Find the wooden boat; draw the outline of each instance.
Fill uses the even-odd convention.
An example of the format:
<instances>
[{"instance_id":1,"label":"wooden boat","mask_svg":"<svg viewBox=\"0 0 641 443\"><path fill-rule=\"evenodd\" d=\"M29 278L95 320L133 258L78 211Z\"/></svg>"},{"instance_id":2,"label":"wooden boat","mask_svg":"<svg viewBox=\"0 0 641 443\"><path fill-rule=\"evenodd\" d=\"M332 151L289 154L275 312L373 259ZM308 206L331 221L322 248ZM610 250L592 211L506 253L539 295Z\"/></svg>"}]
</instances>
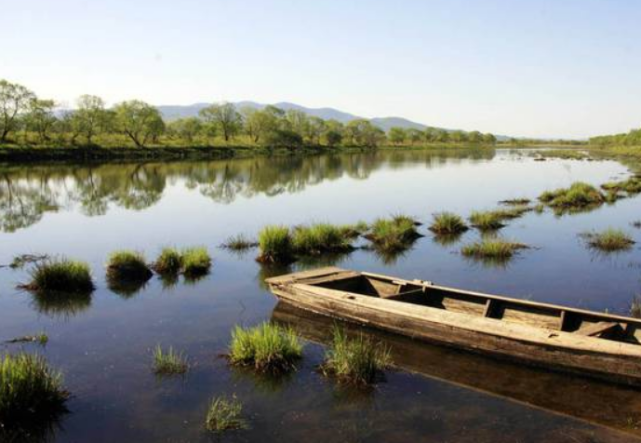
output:
<instances>
[{"instance_id":1,"label":"wooden boat","mask_svg":"<svg viewBox=\"0 0 641 443\"><path fill-rule=\"evenodd\" d=\"M404 371L421 375L437 382L458 386L508 401L578 420L641 436L641 429L636 425L641 411L641 397L638 390L627 386L556 371L550 371L509 361L492 358L485 355L419 341L404 336L354 324L347 324L345 329L348 336L356 337L361 333L374 342L386 346L390 351L394 367ZM331 342L335 320L327 316L314 313L281 301L272 310L271 321L293 328L298 335L309 341L326 345Z\"/></svg>"},{"instance_id":2,"label":"wooden boat","mask_svg":"<svg viewBox=\"0 0 641 443\"><path fill-rule=\"evenodd\" d=\"M625 317L451 288L420 280L407 280L376 274L329 267L269 278L266 282L270 289L279 299L312 312L363 324L415 338L520 361L552 369L567 371L632 385L641 385L641 320Z\"/></svg>"}]
</instances>

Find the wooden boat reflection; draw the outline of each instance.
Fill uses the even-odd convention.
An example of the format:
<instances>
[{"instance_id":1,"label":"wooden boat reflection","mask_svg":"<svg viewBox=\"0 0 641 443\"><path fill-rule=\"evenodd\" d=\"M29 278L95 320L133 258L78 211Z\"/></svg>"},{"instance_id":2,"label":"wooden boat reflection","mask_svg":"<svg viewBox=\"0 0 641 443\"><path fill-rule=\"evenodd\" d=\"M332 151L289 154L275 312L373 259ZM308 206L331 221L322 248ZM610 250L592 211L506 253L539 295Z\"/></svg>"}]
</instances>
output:
<instances>
[{"instance_id":1,"label":"wooden boat reflection","mask_svg":"<svg viewBox=\"0 0 641 443\"><path fill-rule=\"evenodd\" d=\"M347 334L363 333L374 340L389 346L395 367L410 372L543 410L641 436L641 395L637 389L593 379L557 372L547 371L456 349L422 342L398 335L353 324L346 324ZM328 344L331 340L332 329L337 320L298 308L288 303L279 301L272 313L272 321L292 327L303 338L315 343Z\"/></svg>"}]
</instances>

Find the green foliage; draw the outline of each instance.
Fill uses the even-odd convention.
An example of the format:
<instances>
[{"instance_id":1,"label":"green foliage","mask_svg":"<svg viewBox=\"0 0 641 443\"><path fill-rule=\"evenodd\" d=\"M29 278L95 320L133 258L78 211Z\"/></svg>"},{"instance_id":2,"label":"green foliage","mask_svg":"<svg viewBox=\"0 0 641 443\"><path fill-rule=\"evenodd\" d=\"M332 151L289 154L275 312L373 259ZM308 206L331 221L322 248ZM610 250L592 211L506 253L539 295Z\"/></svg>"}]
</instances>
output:
<instances>
[{"instance_id":1,"label":"green foliage","mask_svg":"<svg viewBox=\"0 0 641 443\"><path fill-rule=\"evenodd\" d=\"M259 372L282 373L295 369L295 364L302 356L302 344L292 329L266 322L252 328L243 328L236 326L232 332L229 357L232 364L241 366L252 367Z\"/></svg>"},{"instance_id":2,"label":"green foliage","mask_svg":"<svg viewBox=\"0 0 641 443\"><path fill-rule=\"evenodd\" d=\"M153 269L160 275L177 275L182 270L182 255L180 251L174 248L168 247L164 247L153 265Z\"/></svg>"},{"instance_id":3,"label":"green foliage","mask_svg":"<svg viewBox=\"0 0 641 443\"><path fill-rule=\"evenodd\" d=\"M188 361L182 352L177 352L170 346L167 351L164 351L160 345L157 345L153 352L153 372L157 375L163 376L168 375L180 375L184 374L188 371L189 367Z\"/></svg>"},{"instance_id":4,"label":"green foliage","mask_svg":"<svg viewBox=\"0 0 641 443\"><path fill-rule=\"evenodd\" d=\"M233 104L229 103L224 103L222 104L214 104L205 108L200 111L200 117L206 122L215 125L221 132L226 142L230 141L240 130L242 126L242 117Z\"/></svg>"},{"instance_id":5,"label":"green foliage","mask_svg":"<svg viewBox=\"0 0 641 443\"><path fill-rule=\"evenodd\" d=\"M328 253L337 253L351 251L353 247L350 240L354 237L355 230L351 226L343 227L336 226L324 223L307 226L301 226L294 229L292 235L292 243L295 253L301 255L318 255Z\"/></svg>"},{"instance_id":6,"label":"green foliage","mask_svg":"<svg viewBox=\"0 0 641 443\"><path fill-rule=\"evenodd\" d=\"M520 250L529 248L525 244L498 239L485 239L468 245L467 245L462 248L461 253L466 257L482 259L510 259Z\"/></svg>"},{"instance_id":7,"label":"green foliage","mask_svg":"<svg viewBox=\"0 0 641 443\"><path fill-rule=\"evenodd\" d=\"M260 254L257 260L262 263L285 263L293 261L293 248L291 235L289 229L283 226L272 226L265 227L260 231L258 241L260 250Z\"/></svg>"},{"instance_id":8,"label":"green foliage","mask_svg":"<svg viewBox=\"0 0 641 443\"><path fill-rule=\"evenodd\" d=\"M563 188L552 191L546 191L538 197L540 201L555 209L562 210L582 209L601 205L605 200L604 195L597 189L593 186L582 182L576 182L568 188Z\"/></svg>"},{"instance_id":9,"label":"green foliage","mask_svg":"<svg viewBox=\"0 0 641 443\"><path fill-rule=\"evenodd\" d=\"M589 247L605 252L614 252L618 251L629 250L635 243L631 236L619 229L609 228L601 232L584 233L582 236L586 240Z\"/></svg>"},{"instance_id":10,"label":"green foliage","mask_svg":"<svg viewBox=\"0 0 641 443\"><path fill-rule=\"evenodd\" d=\"M471 213L469 219L470 223L476 228L482 231L489 231L501 229L505 226L504 221L502 214L495 211L475 211Z\"/></svg>"},{"instance_id":11,"label":"green foliage","mask_svg":"<svg viewBox=\"0 0 641 443\"><path fill-rule=\"evenodd\" d=\"M10 82L0 78L0 143L6 142L10 134L18 129L19 125L19 119L21 114L28 111L29 104L36 98L35 94L24 86Z\"/></svg>"},{"instance_id":12,"label":"green foliage","mask_svg":"<svg viewBox=\"0 0 641 443\"><path fill-rule=\"evenodd\" d=\"M360 334L355 338L348 338L345 331L336 325L333 332L333 340L325 355L325 361L321 368L324 374L337 377L340 381L344 382L364 385L374 383L386 368L391 365L390 349L380 343L376 343Z\"/></svg>"},{"instance_id":13,"label":"green foliage","mask_svg":"<svg viewBox=\"0 0 641 443\"><path fill-rule=\"evenodd\" d=\"M184 274L188 277L196 277L206 275L210 269L212 261L206 248L202 247L190 247L192 248L187 248L182 251L182 256L181 260Z\"/></svg>"},{"instance_id":14,"label":"green foliage","mask_svg":"<svg viewBox=\"0 0 641 443\"><path fill-rule=\"evenodd\" d=\"M31 272L31 282L23 286L26 289L38 292L81 293L91 292L94 288L89 266L85 263L64 258L58 258L54 259L48 259L36 264Z\"/></svg>"},{"instance_id":15,"label":"green foliage","mask_svg":"<svg viewBox=\"0 0 641 443\"><path fill-rule=\"evenodd\" d=\"M145 147L148 142L158 138L165 131L165 125L158 110L154 107L144 102L137 100L131 100L120 103L114 107L115 129L125 135L134 142L135 146L140 148Z\"/></svg>"},{"instance_id":16,"label":"green foliage","mask_svg":"<svg viewBox=\"0 0 641 443\"><path fill-rule=\"evenodd\" d=\"M462 218L456 214L449 212L442 212L435 214L434 213L432 225L428 228L437 235L451 235L463 233L469 229Z\"/></svg>"},{"instance_id":17,"label":"green foliage","mask_svg":"<svg viewBox=\"0 0 641 443\"><path fill-rule=\"evenodd\" d=\"M500 203L509 206L526 206L530 204L532 200L525 198L515 198L513 199L509 199L501 201Z\"/></svg>"},{"instance_id":18,"label":"green foliage","mask_svg":"<svg viewBox=\"0 0 641 443\"><path fill-rule=\"evenodd\" d=\"M142 281L147 281L153 275L148 266L142 253L134 251L125 250L113 252L109 257L107 268L107 277L110 279L119 280Z\"/></svg>"},{"instance_id":19,"label":"green foliage","mask_svg":"<svg viewBox=\"0 0 641 443\"><path fill-rule=\"evenodd\" d=\"M244 429L248 426L245 420L241 418L242 414L242 404L234 397L230 399L223 397L214 397L211 401L205 421L205 427L207 431L219 433L227 430Z\"/></svg>"},{"instance_id":20,"label":"green foliage","mask_svg":"<svg viewBox=\"0 0 641 443\"><path fill-rule=\"evenodd\" d=\"M389 252L396 251L401 251L409 248L420 235L416 229L416 224L415 220L407 216L399 215L388 219L377 219L371 226L370 231L365 237L372 242L376 249Z\"/></svg>"},{"instance_id":21,"label":"green foliage","mask_svg":"<svg viewBox=\"0 0 641 443\"><path fill-rule=\"evenodd\" d=\"M51 369L43 357L21 353L13 356L8 354L0 357L0 434L5 428L37 426L38 422L51 420L66 411L65 404L70 394L64 389L62 375L58 372Z\"/></svg>"}]
</instances>

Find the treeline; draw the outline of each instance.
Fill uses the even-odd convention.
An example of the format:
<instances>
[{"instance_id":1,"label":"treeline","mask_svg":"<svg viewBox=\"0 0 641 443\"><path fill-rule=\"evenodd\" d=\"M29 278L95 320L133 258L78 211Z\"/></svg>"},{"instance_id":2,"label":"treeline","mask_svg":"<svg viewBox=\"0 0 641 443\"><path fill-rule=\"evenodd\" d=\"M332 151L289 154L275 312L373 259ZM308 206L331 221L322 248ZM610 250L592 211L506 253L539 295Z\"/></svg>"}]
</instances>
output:
<instances>
[{"instance_id":1,"label":"treeline","mask_svg":"<svg viewBox=\"0 0 641 443\"><path fill-rule=\"evenodd\" d=\"M435 128L417 129L391 128L387 134L367 120L359 119L344 124L336 120L325 120L297 110L284 110L269 105L262 109L248 108L237 109L232 103L214 104L201 110L198 116L165 121L156 107L139 100L124 101L108 109L103 98L86 94L78 98L74 110L61 110L54 100L40 98L26 87L0 79L0 143L10 143L30 145L85 146L122 146L127 144L142 148L152 146L212 146L218 144L244 144L276 148L297 149L305 146L350 147L363 147L372 148L383 145L414 146L439 143L456 144L495 144L496 137L478 132L450 131Z\"/></svg>"},{"instance_id":2,"label":"treeline","mask_svg":"<svg viewBox=\"0 0 641 443\"><path fill-rule=\"evenodd\" d=\"M599 146L641 146L641 129L634 129L629 132L620 134L599 136L593 137L589 139L589 144Z\"/></svg>"}]
</instances>

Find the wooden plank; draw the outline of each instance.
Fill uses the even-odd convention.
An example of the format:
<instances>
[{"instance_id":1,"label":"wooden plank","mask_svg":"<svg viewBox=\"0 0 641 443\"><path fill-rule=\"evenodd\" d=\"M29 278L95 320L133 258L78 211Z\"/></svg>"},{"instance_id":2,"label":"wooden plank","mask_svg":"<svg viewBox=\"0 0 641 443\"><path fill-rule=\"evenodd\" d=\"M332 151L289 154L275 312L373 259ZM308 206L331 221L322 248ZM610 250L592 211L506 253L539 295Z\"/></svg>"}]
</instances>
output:
<instances>
[{"instance_id":1,"label":"wooden plank","mask_svg":"<svg viewBox=\"0 0 641 443\"><path fill-rule=\"evenodd\" d=\"M489 317L491 316L492 306L495 302L491 299L487 299L483 313L483 317Z\"/></svg>"},{"instance_id":2,"label":"wooden plank","mask_svg":"<svg viewBox=\"0 0 641 443\"><path fill-rule=\"evenodd\" d=\"M598 322L579 329L575 333L580 335L587 336L591 337L596 336L619 327L619 324L615 322Z\"/></svg>"}]
</instances>

